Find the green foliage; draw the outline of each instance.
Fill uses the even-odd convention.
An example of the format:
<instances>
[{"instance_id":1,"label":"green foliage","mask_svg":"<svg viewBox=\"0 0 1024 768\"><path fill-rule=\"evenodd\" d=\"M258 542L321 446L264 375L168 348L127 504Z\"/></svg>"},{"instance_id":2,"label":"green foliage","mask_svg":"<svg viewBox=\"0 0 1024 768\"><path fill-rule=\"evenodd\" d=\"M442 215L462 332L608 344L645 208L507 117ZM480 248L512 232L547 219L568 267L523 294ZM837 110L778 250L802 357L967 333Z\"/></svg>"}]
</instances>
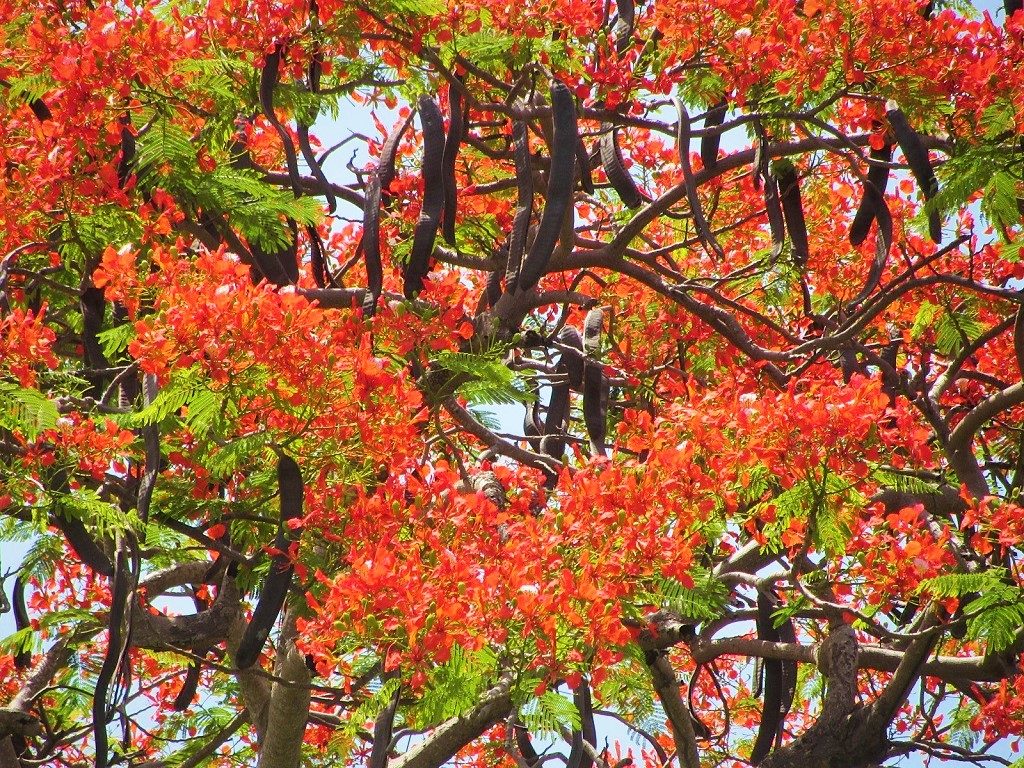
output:
<instances>
[{"instance_id":1,"label":"green foliage","mask_svg":"<svg viewBox=\"0 0 1024 768\"><path fill-rule=\"evenodd\" d=\"M59 413L56 405L41 392L35 389L24 388L8 382L0 381L0 428L20 433L30 440L34 440L41 432L56 427Z\"/></svg>"},{"instance_id":2,"label":"green foliage","mask_svg":"<svg viewBox=\"0 0 1024 768\"><path fill-rule=\"evenodd\" d=\"M368 691L370 695L359 705L344 724L334 732L329 743L329 748L343 757L347 756L352 749L359 732L368 722L373 722L388 706L395 692L401 686L401 681L394 678L383 682L374 690L371 686Z\"/></svg>"},{"instance_id":3,"label":"green foliage","mask_svg":"<svg viewBox=\"0 0 1024 768\"><path fill-rule=\"evenodd\" d=\"M1012 645L1020 628L1024 625L1024 590L1012 583L1008 583L1005 572L1000 568L982 573L940 575L924 581L919 588L922 593L929 594L936 598L956 597L962 601L964 616L967 620L967 638L985 643L986 652L997 652Z\"/></svg>"},{"instance_id":4,"label":"green foliage","mask_svg":"<svg viewBox=\"0 0 1024 768\"><path fill-rule=\"evenodd\" d=\"M939 489L939 485L935 483L930 483L914 476L890 470L878 469L873 472L873 477L880 485L891 488L897 492L918 495L927 495L937 493Z\"/></svg>"},{"instance_id":5,"label":"green foliage","mask_svg":"<svg viewBox=\"0 0 1024 768\"><path fill-rule=\"evenodd\" d=\"M532 699L520 711L520 716L525 726L531 733L541 737L553 736L558 738L563 730L578 730L581 726L580 714L572 700L554 690L547 690L540 696Z\"/></svg>"},{"instance_id":6,"label":"green foliage","mask_svg":"<svg viewBox=\"0 0 1024 768\"><path fill-rule=\"evenodd\" d=\"M292 192L264 182L257 171L222 163L208 173L199 169L197 152L191 137L169 119L161 119L139 137L135 168L142 187L162 187L174 194L180 204L187 209L204 212L216 221L218 211L226 214L228 223L256 245L267 250L279 250L289 245L292 235L282 223L289 218L301 226L316 224L322 215L322 205L316 198L307 196L296 198Z\"/></svg>"},{"instance_id":7,"label":"green foliage","mask_svg":"<svg viewBox=\"0 0 1024 768\"><path fill-rule=\"evenodd\" d=\"M637 603L658 605L663 608L696 621L708 621L722 616L729 594L729 589L708 570L695 565L691 570L694 586L688 588L674 578L666 577L655 578L651 591L639 594L635 599Z\"/></svg>"},{"instance_id":8,"label":"green foliage","mask_svg":"<svg viewBox=\"0 0 1024 768\"><path fill-rule=\"evenodd\" d=\"M115 359L127 350L128 346L135 336L134 326L130 323L124 323L100 332L97 336L107 359Z\"/></svg>"},{"instance_id":9,"label":"green foliage","mask_svg":"<svg viewBox=\"0 0 1024 768\"><path fill-rule=\"evenodd\" d=\"M487 648L469 654L459 646L455 645L447 662L433 669L429 675L427 688L410 717L417 727L429 727L461 714L475 705L481 694L493 684L493 674L497 666L497 657Z\"/></svg>"},{"instance_id":10,"label":"green foliage","mask_svg":"<svg viewBox=\"0 0 1024 768\"><path fill-rule=\"evenodd\" d=\"M461 352L443 352L436 361L438 366L451 374L447 381L453 383L459 382L456 391L472 405L510 405L520 403L530 403L534 399L519 377L492 354L476 354Z\"/></svg>"}]
</instances>

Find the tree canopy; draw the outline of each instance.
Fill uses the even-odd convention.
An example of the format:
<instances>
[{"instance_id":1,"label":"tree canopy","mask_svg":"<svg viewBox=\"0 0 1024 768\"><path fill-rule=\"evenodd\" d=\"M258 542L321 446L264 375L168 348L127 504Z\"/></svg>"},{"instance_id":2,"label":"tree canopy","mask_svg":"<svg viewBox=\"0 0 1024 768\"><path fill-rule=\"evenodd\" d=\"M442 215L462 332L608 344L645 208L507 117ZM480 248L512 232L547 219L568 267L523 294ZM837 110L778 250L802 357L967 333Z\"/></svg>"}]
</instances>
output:
<instances>
[{"instance_id":1,"label":"tree canopy","mask_svg":"<svg viewBox=\"0 0 1024 768\"><path fill-rule=\"evenodd\" d=\"M14 630L0 645L0 765L156 768L211 766L535 767L878 766L922 757L1007 766L1024 730L1024 508L1024 264L1024 17L1016 0L993 15L959 0L647 0L500 3L493 0L18 0L0 5L0 529ZM317 122L359 113L373 125L327 141ZM325 172L328 157L351 157L342 176Z\"/></svg>"}]
</instances>

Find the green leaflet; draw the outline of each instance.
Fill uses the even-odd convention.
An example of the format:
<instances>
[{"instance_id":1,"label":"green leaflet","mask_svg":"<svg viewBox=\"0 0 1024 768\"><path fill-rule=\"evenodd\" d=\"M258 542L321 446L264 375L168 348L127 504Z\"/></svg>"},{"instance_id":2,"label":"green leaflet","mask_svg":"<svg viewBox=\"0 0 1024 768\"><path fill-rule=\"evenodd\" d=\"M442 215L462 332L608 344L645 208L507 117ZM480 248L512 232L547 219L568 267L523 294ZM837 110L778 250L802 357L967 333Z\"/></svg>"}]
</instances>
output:
<instances>
[{"instance_id":1,"label":"green leaflet","mask_svg":"<svg viewBox=\"0 0 1024 768\"><path fill-rule=\"evenodd\" d=\"M954 597L961 599L970 598L963 603L963 612L967 622L967 639L982 641L986 648L986 653L1000 651L1010 646L1016 638L1017 632L1024 623L1024 590L1006 581L1003 569L995 569L986 573L972 574L948 574L924 580L918 590L935 598Z\"/></svg>"},{"instance_id":2,"label":"green leaflet","mask_svg":"<svg viewBox=\"0 0 1024 768\"><path fill-rule=\"evenodd\" d=\"M651 594L652 602L685 617L703 621L715 619L722 615L729 593L728 588L720 581L712 576L710 571L695 567L691 572L695 586L689 589L674 578L659 578L655 580L655 587Z\"/></svg>"},{"instance_id":3,"label":"green leaflet","mask_svg":"<svg viewBox=\"0 0 1024 768\"><path fill-rule=\"evenodd\" d=\"M34 440L42 431L55 428L59 416L58 407L41 392L35 389L23 388L12 383L0 381L0 427L23 434L30 440Z\"/></svg>"},{"instance_id":4,"label":"green leaflet","mask_svg":"<svg viewBox=\"0 0 1024 768\"><path fill-rule=\"evenodd\" d=\"M135 337L135 329L133 324L125 323L100 332L97 337L102 347L105 356L110 360L116 359L122 353L126 351L129 344Z\"/></svg>"},{"instance_id":5,"label":"green leaflet","mask_svg":"<svg viewBox=\"0 0 1024 768\"><path fill-rule=\"evenodd\" d=\"M437 359L437 365L452 374L450 381L457 382L456 391L467 399L471 405L507 405L532 402L534 398L521 379L498 359L490 355L482 355L460 352L444 352Z\"/></svg>"},{"instance_id":6,"label":"green leaflet","mask_svg":"<svg viewBox=\"0 0 1024 768\"><path fill-rule=\"evenodd\" d=\"M520 710L520 717L530 733L543 738L549 736L560 737L562 730L574 731L581 727L580 714L572 700L554 690L548 690L540 696L532 699Z\"/></svg>"},{"instance_id":7,"label":"green leaflet","mask_svg":"<svg viewBox=\"0 0 1024 768\"><path fill-rule=\"evenodd\" d=\"M477 704L480 695L492 685L497 664L497 657L487 648L470 654L457 645L452 648L450 657L446 663L435 668L430 673L427 689L414 709L409 715L411 723L418 728L430 727L465 712Z\"/></svg>"}]
</instances>

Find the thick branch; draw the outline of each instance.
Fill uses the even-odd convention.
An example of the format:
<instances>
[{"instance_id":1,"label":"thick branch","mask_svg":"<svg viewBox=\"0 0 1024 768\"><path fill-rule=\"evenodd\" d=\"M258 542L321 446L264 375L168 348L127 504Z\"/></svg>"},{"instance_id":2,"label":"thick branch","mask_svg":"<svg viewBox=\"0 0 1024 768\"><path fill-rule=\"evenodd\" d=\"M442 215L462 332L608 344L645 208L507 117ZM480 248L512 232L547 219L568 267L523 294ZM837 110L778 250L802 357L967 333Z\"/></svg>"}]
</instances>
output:
<instances>
[{"instance_id":1,"label":"thick branch","mask_svg":"<svg viewBox=\"0 0 1024 768\"><path fill-rule=\"evenodd\" d=\"M475 707L462 715L447 720L432 731L425 739L392 763L389 768L439 768L448 761L463 747L510 713L512 707L510 693L511 675L506 673L495 687L487 691Z\"/></svg>"},{"instance_id":2,"label":"thick branch","mask_svg":"<svg viewBox=\"0 0 1024 768\"><path fill-rule=\"evenodd\" d=\"M310 672L306 666L304 657L295 646L295 613L290 611L279 641L276 675L292 684L274 683L271 689L266 730L261 746L257 768L299 768L304 734L309 715L310 695Z\"/></svg>"}]
</instances>

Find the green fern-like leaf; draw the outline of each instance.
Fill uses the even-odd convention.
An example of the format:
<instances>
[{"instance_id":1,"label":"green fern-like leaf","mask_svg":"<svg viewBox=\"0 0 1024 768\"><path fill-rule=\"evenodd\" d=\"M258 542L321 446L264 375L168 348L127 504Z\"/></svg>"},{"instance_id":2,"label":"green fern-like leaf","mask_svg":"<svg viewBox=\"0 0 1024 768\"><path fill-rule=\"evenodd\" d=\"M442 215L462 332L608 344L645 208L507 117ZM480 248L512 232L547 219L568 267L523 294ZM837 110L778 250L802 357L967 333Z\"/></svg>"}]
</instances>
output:
<instances>
[{"instance_id":1,"label":"green fern-like leaf","mask_svg":"<svg viewBox=\"0 0 1024 768\"><path fill-rule=\"evenodd\" d=\"M559 736L562 730L578 730L581 724L580 713L572 701L556 691L548 690L539 697L533 699L521 710L520 715L524 724L530 732L542 736Z\"/></svg>"},{"instance_id":2,"label":"green fern-like leaf","mask_svg":"<svg viewBox=\"0 0 1024 768\"><path fill-rule=\"evenodd\" d=\"M0 381L0 427L21 433L30 440L35 439L42 431L55 428L59 417L58 407L40 391L22 387L6 382Z\"/></svg>"}]
</instances>

